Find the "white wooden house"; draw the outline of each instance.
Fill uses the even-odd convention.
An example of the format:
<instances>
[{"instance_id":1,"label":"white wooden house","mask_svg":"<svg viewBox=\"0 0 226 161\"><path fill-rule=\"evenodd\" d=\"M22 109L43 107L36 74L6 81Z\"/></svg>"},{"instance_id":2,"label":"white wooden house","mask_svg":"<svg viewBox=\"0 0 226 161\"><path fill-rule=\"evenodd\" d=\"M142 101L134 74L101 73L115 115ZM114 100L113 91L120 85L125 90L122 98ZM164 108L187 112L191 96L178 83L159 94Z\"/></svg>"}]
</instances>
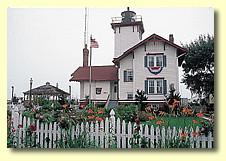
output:
<instances>
[{"instance_id":1,"label":"white wooden house","mask_svg":"<svg viewBox=\"0 0 226 161\"><path fill-rule=\"evenodd\" d=\"M179 92L179 71L178 66L180 66L183 60L186 49L174 44L174 39L171 33L168 40L154 33L142 41L142 34L145 33L141 16L137 16L135 12L128 10L121 13L122 17L113 17L111 26L114 31L115 39L115 49L113 62L114 66L110 67L117 70L105 70L106 66L98 66L99 70L103 69L103 73L104 79L97 79L93 79L92 84L92 91L91 97L93 101L106 101L108 97L112 100L117 100L119 104L127 103L135 103L135 98L136 90L144 90L148 98L148 102L154 106L162 106L165 100L165 96L169 91L169 86L173 86ZM88 90L89 84L88 80L82 80L78 73L79 68L88 68L88 66L84 66L78 68L72 75L71 81L80 81L80 99L84 101L85 95L89 95ZM92 73L92 77L95 78L98 74L101 78L101 73L93 72L97 74ZM102 89L103 93L98 94L98 89ZM89 73L89 69L84 73L88 77ZM114 79L112 79L111 75L114 75ZM84 58L85 61L88 58Z\"/></svg>"}]
</instances>

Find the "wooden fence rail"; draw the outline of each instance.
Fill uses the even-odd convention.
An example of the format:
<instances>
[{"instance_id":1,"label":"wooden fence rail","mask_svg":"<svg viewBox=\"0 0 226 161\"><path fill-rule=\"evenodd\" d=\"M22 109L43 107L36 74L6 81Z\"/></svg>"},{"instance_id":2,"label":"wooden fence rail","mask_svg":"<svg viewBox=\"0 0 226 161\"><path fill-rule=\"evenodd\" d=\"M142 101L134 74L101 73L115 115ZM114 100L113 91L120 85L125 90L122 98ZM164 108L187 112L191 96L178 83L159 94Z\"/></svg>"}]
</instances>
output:
<instances>
[{"instance_id":1,"label":"wooden fence rail","mask_svg":"<svg viewBox=\"0 0 226 161\"><path fill-rule=\"evenodd\" d=\"M130 143L130 139L134 137L135 128L137 127L136 123L132 126L131 121L127 124L123 119L122 123L118 117L115 122L115 113L113 109L110 113L111 118L107 118L103 121L99 122L98 121L89 123L88 122L75 125L73 125L70 131L62 129L58 126L56 122L52 123L47 123L39 122L39 120L35 120L37 121L32 123L30 118L22 117L22 115L14 112L12 113L13 125L16 130L15 135L16 135L15 140L17 148L23 148L26 142L32 139L35 139L36 144L39 144L40 148L57 148L66 146L64 145L59 146L58 142L61 141L62 144L64 144L68 137L72 140L77 139L82 136L84 137L95 145L95 147L106 148L110 148L114 145L116 145L116 148L133 148ZM213 148L214 138L210 131L207 137L203 135L197 135L195 136L191 133L195 131L198 133L199 129L198 125L195 130L191 127L189 130L186 126L185 129L179 128L177 131L176 127L171 128L169 127L166 129L164 126L160 129L158 125L155 129L153 125L150 127L147 125L140 124L139 134L141 137L139 140L139 145L141 142L141 138L144 137L146 138L148 148L164 147L170 140L180 138L180 133L188 133L185 140L190 141L190 148ZM34 132L33 137L29 137L26 131L26 127L30 127L28 126L33 125L37 128Z\"/></svg>"}]
</instances>

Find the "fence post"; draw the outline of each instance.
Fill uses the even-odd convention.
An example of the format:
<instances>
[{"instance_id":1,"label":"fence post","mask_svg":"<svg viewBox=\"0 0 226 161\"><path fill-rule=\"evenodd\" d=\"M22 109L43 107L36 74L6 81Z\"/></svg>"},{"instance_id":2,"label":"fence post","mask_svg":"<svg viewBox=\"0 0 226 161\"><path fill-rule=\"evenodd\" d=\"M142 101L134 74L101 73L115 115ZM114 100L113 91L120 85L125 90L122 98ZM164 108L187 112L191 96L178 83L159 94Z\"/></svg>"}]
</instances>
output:
<instances>
[{"instance_id":1,"label":"fence post","mask_svg":"<svg viewBox=\"0 0 226 161\"><path fill-rule=\"evenodd\" d=\"M113 143L113 138L115 135L115 116L114 118L115 113L113 109L110 111L110 117L111 115L110 120L110 140L111 138L110 145L114 144Z\"/></svg>"}]
</instances>

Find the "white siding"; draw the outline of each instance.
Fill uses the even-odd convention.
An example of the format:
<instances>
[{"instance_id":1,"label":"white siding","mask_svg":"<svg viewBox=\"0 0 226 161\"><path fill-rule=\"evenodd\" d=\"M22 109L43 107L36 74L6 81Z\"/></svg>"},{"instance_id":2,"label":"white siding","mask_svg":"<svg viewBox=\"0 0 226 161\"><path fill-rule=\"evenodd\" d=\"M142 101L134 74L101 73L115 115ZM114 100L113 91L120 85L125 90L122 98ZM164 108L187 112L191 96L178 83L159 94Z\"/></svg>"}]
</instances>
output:
<instances>
[{"instance_id":1,"label":"white siding","mask_svg":"<svg viewBox=\"0 0 226 161\"><path fill-rule=\"evenodd\" d=\"M106 100L108 96L109 93L110 95L110 85L111 85L110 81L92 81L91 86L91 99L104 100ZM89 81L84 81L86 82L80 82L81 86L81 88L83 83L84 85L84 87L82 88L81 89L81 95L80 99L85 99L85 96L88 95L89 95ZM101 94L96 94L96 88L102 88ZM83 90L83 93L82 91Z\"/></svg>"},{"instance_id":2,"label":"white siding","mask_svg":"<svg viewBox=\"0 0 226 161\"><path fill-rule=\"evenodd\" d=\"M117 57L121 55L122 53L123 52L130 48L134 45L138 43L140 41L139 37L139 33L137 27L138 26L134 26L134 30L133 31L133 26L123 26L125 27L120 27L120 31L119 33L119 28L118 26L115 30L115 48L114 57Z\"/></svg>"},{"instance_id":3,"label":"white siding","mask_svg":"<svg viewBox=\"0 0 226 161\"><path fill-rule=\"evenodd\" d=\"M140 47L134 50L134 60L132 54L129 55L120 61L120 81L119 86L120 90L120 94L119 98L122 99L126 99L126 92L133 92L133 94L135 94L137 89L142 90L144 90L145 84L144 86L144 81L148 78L164 77L164 80L167 80L167 93L169 90L169 84L173 83L176 90L178 93L179 89L178 64L176 56L176 48L172 47L168 45L165 46L165 52L164 49L164 43L162 42L155 42L155 46L153 42L149 42L146 46L146 51L144 50L144 46L140 46ZM165 56L166 54L167 65L159 74L155 75L149 72L149 70L145 67L144 66L144 56L148 53L164 53ZM134 82L123 82L123 70L127 69L131 69L132 67L134 71ZM149 100L163 100L165 96L161 95L148 95Z\"/></svg>"},{"instance_id":4,"label":"white siding","mask_svg":"<svg viewBox=\"0 0 226 161\"><path fill-rule=\"evenodd\" d=\"M127 95L128 91L130 93L132 92L134 95L133 88L133 82L124 82L124 70L129 69L133 69L133 55L131 55L133 54L129 55L125 58L120 61L120 66L119 70L120 76L119 74L120 78L119 76L120 79L119 84L119 99L127 99Z\"/></svg>"}]
</instances>

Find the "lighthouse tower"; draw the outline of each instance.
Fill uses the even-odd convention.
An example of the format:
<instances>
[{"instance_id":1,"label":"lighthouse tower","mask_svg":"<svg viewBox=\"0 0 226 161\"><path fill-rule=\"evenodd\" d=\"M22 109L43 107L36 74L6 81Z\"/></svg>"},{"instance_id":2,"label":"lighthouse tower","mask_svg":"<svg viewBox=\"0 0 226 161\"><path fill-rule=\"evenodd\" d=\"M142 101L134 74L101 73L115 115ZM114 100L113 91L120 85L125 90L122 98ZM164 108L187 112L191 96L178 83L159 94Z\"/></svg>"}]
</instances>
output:
<instances>
[{"instance_id":1,"label":"lighthouse tower","mask_svg":"<svg viewBox=\"0 0 226 161\"><path fill-rule=\"evenodd\" d=\"M115 58L118 57L125 51L131 47L139 42L142 38L142 34L144 33L144 29L142 19L142 17L137 15L136 14L134 11L130 11L129 8L130 7L127 7L127 11L122 12L121 15L123 17L114 17L113 16L111 25L115 35L115 47L114 56Z\"/></svg>"}]
</instances>

